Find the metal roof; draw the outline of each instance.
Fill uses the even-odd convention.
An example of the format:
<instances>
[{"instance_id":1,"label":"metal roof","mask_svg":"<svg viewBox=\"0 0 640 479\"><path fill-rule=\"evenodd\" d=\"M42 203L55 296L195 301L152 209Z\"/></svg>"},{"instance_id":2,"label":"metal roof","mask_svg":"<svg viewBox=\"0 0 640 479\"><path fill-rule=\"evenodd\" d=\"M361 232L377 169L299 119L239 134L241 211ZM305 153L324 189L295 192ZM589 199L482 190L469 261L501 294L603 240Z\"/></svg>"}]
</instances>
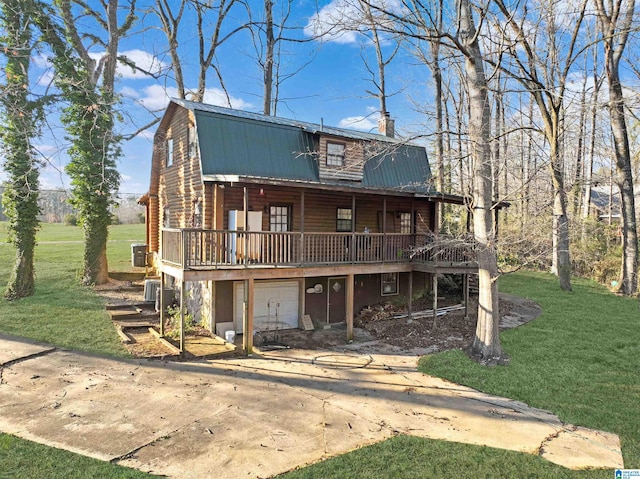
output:
<instances>
[{"instance_id":1,"label":"metal roof","mask_svg":"<svg viewBox=\"0 0 640 479\"><path fill-rule=\"evenodd\" d=\"M425 193L434 191L430 185L431 173L425 149L421 146L413 145L381 135L319 125L172 98L173 103L188 109L194 113L199 144L203 178L221 181L241 181L243 177L288 181L317 183L332 186L333 182L319 179L316 157L319 135L327 135L366 142L365 153L365 163L362 181L341 182L340 185L360 189L398 190L407 193Z\"/></svg>"},{"instance_id":2,"label":"metal roof","mask_svg":"<svg viewBox=\"0 0 640 479\"><path fill-rule=\"evenodd\" d=\"M206 111L194 110L201 154L202 175L223 175L254 176L270 178L283 178L297 180L316 180L318 176L316 164L309 157L307 153L313 151L313 138L298 128L272 123L257 122L240 117L224 116Z\"/></svg>"}]
</instances>

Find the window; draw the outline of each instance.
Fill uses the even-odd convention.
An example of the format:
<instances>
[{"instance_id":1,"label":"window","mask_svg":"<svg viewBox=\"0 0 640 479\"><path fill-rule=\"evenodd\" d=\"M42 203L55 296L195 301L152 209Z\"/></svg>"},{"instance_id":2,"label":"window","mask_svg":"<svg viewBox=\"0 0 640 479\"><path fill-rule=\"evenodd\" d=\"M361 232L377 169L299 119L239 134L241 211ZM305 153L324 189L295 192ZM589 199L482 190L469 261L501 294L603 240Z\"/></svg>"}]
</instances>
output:
<instances>
[{"instance_id":1,"label":"window","mask_svg":"<svg viewBox=\"0 0 640 479\"><path fill-rule=\"evenodd\" d=\"M188 129L188 150L189 158L194 158L197 156L198 152L197 134L195 126L190 126Z\"/></svg>"},{"instance_id":2,"label":"window","mask_svg":"<svg viewBox=\"0 0 640 479\"><path fill-rule=\"evenodd\" d=\"M398 295L398 277L397 273L382 273L381 289L381 293L383 296L388 295Z\"/></svg>"},{"instance_id":3,"label":"window","mask_svg":"<svg viewBox=\"0 0 640 479\"><path fill-rule=\"evenodd\" d=\"M166 166L169 167L173 165L173 157L174 151L173 144L173 140L172 138L168 138L166 144Z\"/></svg>"},{"instance_id":4,"label":"window","mask_svg":"<svg viewBox=\"0 0 640 479\"><path fill-rule=\"evenodd\" d=\"M286 206L278 206L274 205L269 207L269 215L270 231L275 232L283 232L290 231L290 207L285 205Z\"/></svg>"},{"instance_id":5,"label":"window","mask_svg":"<svg viewBox=\"0 0 640 479\"><path fill-rule=\"evenodd\" d=\"M399 212L400 224L400 233L405 234L411 234L411 213L404 212L400 213Z\"/></svg>"},{"instance_id":6,"label":"window","mask_svg":"<svg viewBox=\"0 0 640 479\"><path fill-rule=\"evenodd\" d=\"M336 223L336 232L352 232L352 210L349 208L338 208L336 218L337 218Z\"/></svg>"},{"instance_id":7,"label":"window","mask_svg":"<svg viewBox=\"0 0 640 479\"><path fill-rule=\"evenodd\" d=\"M327 142L327 153L326 166L335 166L340 167L344 166L345 152L345 145L338 143L331 143Z\"/></svg>"}]
</instances>

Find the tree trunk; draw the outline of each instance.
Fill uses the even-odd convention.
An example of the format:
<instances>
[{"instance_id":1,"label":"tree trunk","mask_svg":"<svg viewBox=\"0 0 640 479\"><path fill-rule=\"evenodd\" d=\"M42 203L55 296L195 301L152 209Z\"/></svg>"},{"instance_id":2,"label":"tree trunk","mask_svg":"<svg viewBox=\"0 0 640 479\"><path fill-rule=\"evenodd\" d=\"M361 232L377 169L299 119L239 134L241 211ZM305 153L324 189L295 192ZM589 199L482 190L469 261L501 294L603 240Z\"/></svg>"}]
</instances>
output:
<instances>
[{"instance_id":1,"label":"tree trunk","mask_svg":"<svg viewBox=\"0 0 640 479\"><path fill-rule=\"evenodd\" d=\"M571 267L569 247L569 221L567 213L567 197L564 185L564 173L559 148L559 139L556 133L558 128L554 128L553 131L548 133L547 137L550 141L550 155L551 159L550 164L554 194L553 211L553 262L554 266L552 272L558 276L560 288L565 291L571 291Z\"/></svg>"},{"instance_id":2,"label":"tree trunk","mask_svg":"<svg viewBox=\"0 0 640 479\"><path fill-rule=\"evenodd\" d=\"M30 98L29 66L33 46L32 23L33 8L25 7L25 1L6 1L0 5L0 25L4 31L4 52L5 58L4 69L6 83L3 87L0 102L3 108L0 124L0 136L2 140L4 167L8 177L3 191L2 200L9 223L9 234L16 251L15 262L4 295L6 299L13 300L33 295L35 290L34 253L36 242L36 233L38 226L39 167L33 153L32 142L38 131L38 113Z\"/></svg>"},{"instance_id":3,"label":"tree trunk","mask_svg":"<svg viewBox=\"0 0 640 479\"><path fill-rule=\"evenodd\" d=\"M266 116L271 114L273 83L274 55L275 40L274 35L273 15L272 11L273 5L272 0L264 0L265 12L265 19L266 47L264 67L264 85L263 112Z\"/></svg>"},{"instance_id":4,"label":"tree trunk","mask_svg":"<svg viewBox=\"0 0 640 479\"><path fill-rule=\"evenodd\" d=\"M492 209L492 179L490 142L491 138L490 109L482 57L468 0L461 0L459 12L460 18L460 38L465 50L465 67L470 109L469 130L471 149L471 157L474 164L474 234L478 250L479 289L478 314L476 333L470 352L471 356L483 363L494 364L504 359L499 337L498 273Z\"/></svg>"},{"instance_id":5,"label":"tree trunk","mask_svg":"<svg viewBox=\"0 0 640 479\"><path fill-rule=\"evenodd\" d=\"M619 63L626 44L629 32L632 25L635 3L619 0L608 2L609 12L605 7L602 0L596 1L598 18L604 38L605 67L609 86L609 107L611 126L615 149L617 181L620 190L622 223L622 240L623 254L619 292L626 295L636 294L637 286L638 262L637 226L636 222L631 157L624 109L625 103L619 73Z\"/></svg>"}]
</instances>

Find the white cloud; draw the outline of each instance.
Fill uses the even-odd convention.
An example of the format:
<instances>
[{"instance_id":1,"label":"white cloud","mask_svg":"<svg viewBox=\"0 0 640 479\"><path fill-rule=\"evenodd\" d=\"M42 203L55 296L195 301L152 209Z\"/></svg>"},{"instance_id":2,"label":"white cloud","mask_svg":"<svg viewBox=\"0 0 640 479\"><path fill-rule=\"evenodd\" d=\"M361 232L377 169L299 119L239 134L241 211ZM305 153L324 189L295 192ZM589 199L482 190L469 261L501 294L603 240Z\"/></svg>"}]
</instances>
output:
<instances>
[{"instance_id":1,"label":"white cloud","mask_svg":"<svg viewBox=\"0 0 640 479\"><path fill-rule=\"evenodd\" d=\"M340 120L338 126L342 128L347 128L365 131L369 131L376 130L378 126L376 121L372 120L369 116L353 116L351 117L347 117Z\"/></svg>"},{"instance_id":2,"label":"white cloud","mask_svg":"<svg viewBox=\"0 0 640 479\"><path fill-rule=\"evenodd\" d=\"M122 61L118 61L117 74L122 79L136 80L149 78L146 72L156 75L160 74L168 69L168 65L160 60L152 54L138 49L117 52L119 56L124 57L130 62L134 64L135 68ZM105 56L105 52L93 52L89 54L93 60L98 61Z\"/></svg>"},{"instance_id":3,"label":"white cloud","mask_svg":"<svg viewBox=\"0 0 640 479\"><path fill-rule=\"evenodd\" d=\"M138 101L148 109L154 111L165 109L171 97L178 97L178 92L176 87L164 87L160 85L150 85L144 89ZM209 88L205 90L204 103L226 107L230 107L223 90L216 88ZM252 104L243 100L243 99L231 96L230 98L231 108L240 109L249 109L254 108Z\"/></svg>"},{"instance_id":4,"label":"white cloud","mask_svg":"<svg viewBox=\"0 0 640 479\"><path fill-rule=\"evenodd\" d=\"M308 23L304 28L305 35L312 37L322 37L323 41L345 44L353 44L362 39L362 35L371 29L371 21L366 18L367 14L360 3L352 0L333 0L309 19ZM382 11L400 12L401 8L399 0L372 0L372 3L381 10L373 9L371 14L377 18L376 22L384 21Z\"/></svg>"},{"instance_id":5,"label":"white cloud","mask_svg":"<svg viewBox=\"0 0 640 479\"><path fill-rule=\"evenodd\" d=\"M38 68L43 68L41 69L49 68L53 65L51 63L46 55L40 54L31 58L34 65Z\"/></svg>"},{"instance_id":6,"label":"white cloud","mask_svg":"<svg viewBox=\"0 0 640 479\"><path fill-rule=\"evenodd\" d=\"M130 62L135 63L136 69L121 62L119 64L118 73L122 78L131 79L141 79L148 78L148 76L137 68L155 74L159 74L167 70L169 66L150 53L137 49L136 49L119 52L119 56L126 57Z\"/></svg>"},{"instance_id":7,"label":"white cloud","mask_svg":"<svg viewBox=\"0 0 640 479\"><path fill-rule=\"evenodd\" d=\"M138 89L133 88L126 86L125 86L120 89L119 93L123 96L127 98L136 99L140 97L140 93Z\"/></svg>"}]
</instances>

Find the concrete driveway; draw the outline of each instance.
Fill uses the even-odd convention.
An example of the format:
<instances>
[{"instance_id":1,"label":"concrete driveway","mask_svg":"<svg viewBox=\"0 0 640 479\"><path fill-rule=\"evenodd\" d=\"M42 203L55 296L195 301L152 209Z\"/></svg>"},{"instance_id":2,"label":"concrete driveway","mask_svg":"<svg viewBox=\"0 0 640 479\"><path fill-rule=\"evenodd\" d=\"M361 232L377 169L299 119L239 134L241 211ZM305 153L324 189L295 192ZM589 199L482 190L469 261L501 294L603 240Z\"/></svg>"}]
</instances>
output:
<instances>
[{"instance_id":1,"label":"concrete driveway","mask_svg":"<svg viewBox=\"0 0 640 479\"><path fill-rule=\"evenodd\" d=\"M597 467L616 468L623 466L618 436L564 424L554 415L508 399L491 396L419 373L416 368L417 357L361 354L357 352L287 350L244 359L223 359L193 362L126 361L103 358L0 336L0 430L31 440L146 471L173 477L264 478L400 434L405 434L488 446L532 453L569 468Z\"/></svg>"}]
</instances>

